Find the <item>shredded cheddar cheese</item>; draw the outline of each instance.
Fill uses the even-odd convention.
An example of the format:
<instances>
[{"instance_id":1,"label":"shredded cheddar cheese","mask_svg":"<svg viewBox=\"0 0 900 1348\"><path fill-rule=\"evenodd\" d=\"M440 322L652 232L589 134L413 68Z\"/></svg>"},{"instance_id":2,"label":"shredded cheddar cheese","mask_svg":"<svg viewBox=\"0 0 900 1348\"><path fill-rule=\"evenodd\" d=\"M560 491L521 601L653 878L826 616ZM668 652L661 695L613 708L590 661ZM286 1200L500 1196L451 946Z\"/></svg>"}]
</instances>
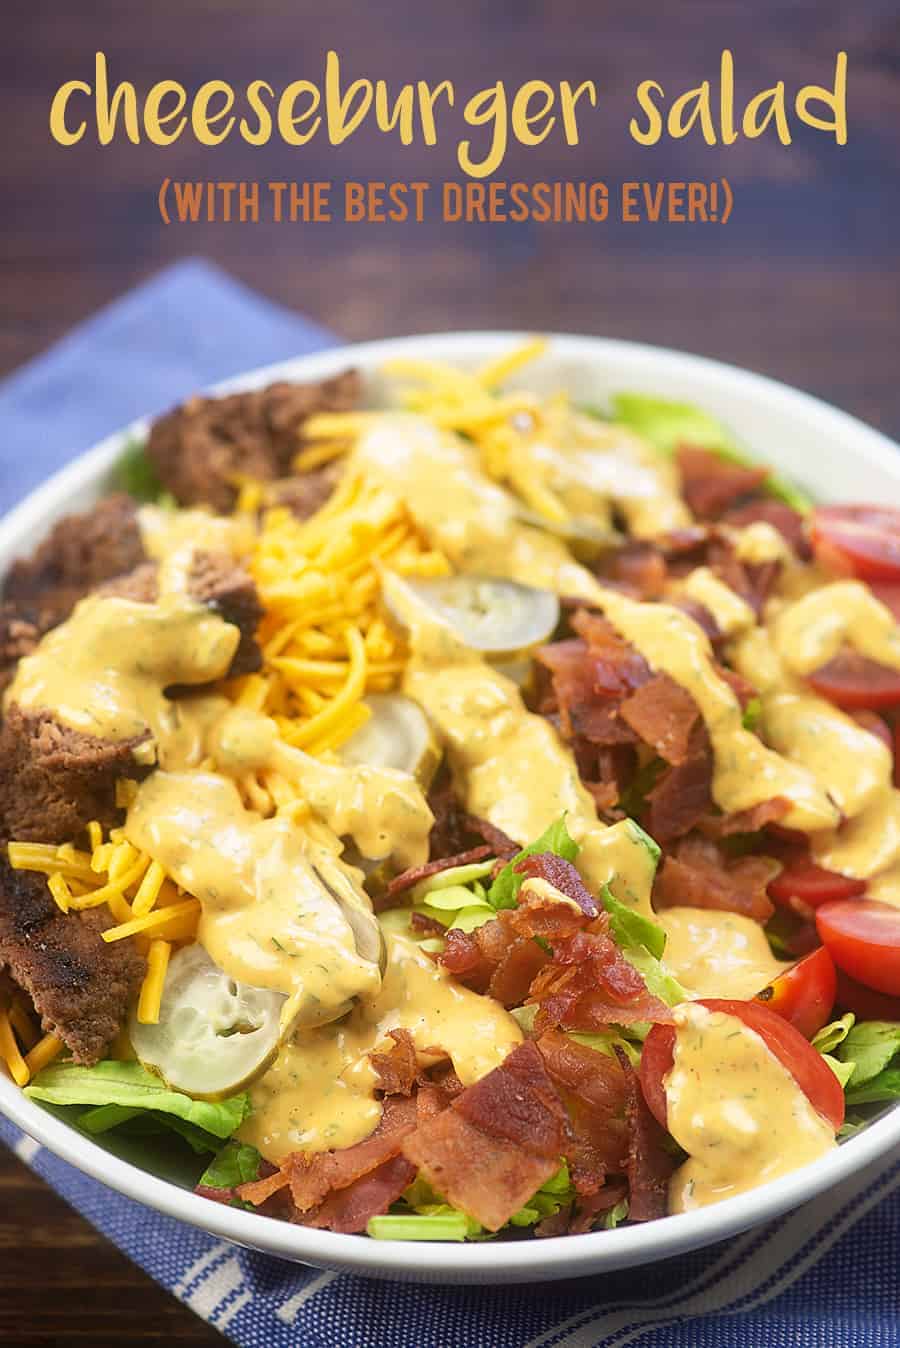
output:
<instances>
[{"instance_id":1,"label":"shredded cheddar cheese","mask_svg":"<svg viewBox=\"0 0 900 1348\"><path fill-rule=\"evenodd\" d=\"M231 691L238 702L273 717L285 742L319 756L338 747L369 718L363 699L367 693L392 689L402 672L406 653L401 639L380 614L380 567L387 566L401 574L444 575L450 569L444 556L428 548L402 502L389 491L351 475L341 482L330 500L310 519L300 522L285 507L266 511L250 566L265 612L259 635L264 660L261 672L232 682ZM249 793L259 792L261 800L279 791L279 782L249 784Z\"/></svg>"}]
</instances>

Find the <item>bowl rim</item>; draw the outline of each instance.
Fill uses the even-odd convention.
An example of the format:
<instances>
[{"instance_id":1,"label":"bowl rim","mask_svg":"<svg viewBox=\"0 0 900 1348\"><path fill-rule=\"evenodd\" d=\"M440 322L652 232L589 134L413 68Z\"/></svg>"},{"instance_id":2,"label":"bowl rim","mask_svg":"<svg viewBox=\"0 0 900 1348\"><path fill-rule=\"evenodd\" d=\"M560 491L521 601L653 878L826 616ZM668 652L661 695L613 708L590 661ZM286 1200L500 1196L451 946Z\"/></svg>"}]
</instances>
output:
<instances>
[{"instance_id":1,"label":"bowl rim","mask_svg":"<svg viewBox=\"0 0 900 1348\"><path fill-rule=\"evenodd\" d=\"M29 1100L6 1076L0 1077L0 1111L38 1142L92 1178L138 1202L219 1237L296 1262L390 1278L457 1282L572 1277L650 1262L721 1240L772 1218L830 1188L900 1145L900 1104L892 1107L859 1134L813 1164L720 1204L646 1224L572 1236L470 1245L377 1240L318 1230L215 1203L152 1175L152 1193L148 1193L147 1172L116 1156ZM701 377L726 398L738 392L756 395L769 410L791 415L814 431L819 426L832 440L843 434L851 456L881 470L900 484L900 447L882 433L820 399L760 374L701 356L643 343L549 332L548 358L572 359L588 365L627 359L630 379L656 381L663 370L670 376ZM338 346L244 372L212 386L207 392L218 394L259 386L280 378L316 379L353 363L369 374L395 354L469 362L490 358L533 333L493 330L427 334ZM144 432L150 418L140 418L108 436L44 481L0 521L0 551L13 550L45 528L75 493L99 487L127 440Z\"/></svg>"}]
</instances>

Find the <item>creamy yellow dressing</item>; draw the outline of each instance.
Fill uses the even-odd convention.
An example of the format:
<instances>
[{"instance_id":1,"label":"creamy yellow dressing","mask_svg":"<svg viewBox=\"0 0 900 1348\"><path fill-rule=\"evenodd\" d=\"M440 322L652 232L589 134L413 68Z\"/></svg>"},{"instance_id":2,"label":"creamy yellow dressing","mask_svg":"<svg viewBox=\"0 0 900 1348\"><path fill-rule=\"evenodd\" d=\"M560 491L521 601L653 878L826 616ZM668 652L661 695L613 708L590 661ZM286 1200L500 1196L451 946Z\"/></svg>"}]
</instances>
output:
<instances>
[{"instance_id":1,"label":"creamy yellow dressing","mask_svg":"<svg viewBox=\"0 0 900 1348\"><path fill-rule=\"evenodd\" d=\"M703 605L710 613L723 636L733 636L756 625L756 616L751 606L715 575L709 567L702 566L694 569L685 579L680 588L680 593Z\"/></svg>"},{"instance_id":2,"label":"creamy yellow dressing","mask_svg":"<svg viewBox=\"0 0 900 1348\"><path fill-rule=\"evenodd\" d=\"M649 915L655 860L638 831L626 820L610 829L599 821L593 799L582 783L572 754L547 719L527 711L516 683L462 646L388 575L384 580L385 593L409 629L410 654L404 676L404 691L424 709L446 750L457 788L470 812L490 821L523 845L534 840L565 812L568 831L581 848L576 864L594 892L610 881L617 897Z\"/></svg>"},{"instance_id":3,"label":"creamy yellow dressing","mask_svg":"<svg viewBox=\"0 0 900 1348\"><path fill-rule=\"evenodd\" d=\"M815 1161L837 1146L833 1130L812 1106L791 1075L755 1032L737 1018L693 1004L684 1004L675 1009L676 1032L673 1066L665 1081L669 1131L690 1157L673 1175L669 1190L669 1211L675 1213L693 1210L744 1192Z\"/></svg>"},{"instance_id":4,"label":"creamy yellow dressing","mask_svg":"<svg viewBox=\"0 0 900 1348\"><path fill-rule=\"evenodd\" d=\"M900 669L900 631L891 611L874 596L867 586L858 581L838 581L819 588L782 610L773 621L774 640L787 667L797 675L807 675L831 660L844 645L849 645L860 654L888 667Z\"/></svg>"},{"instance_id":5,"label":"creamy yellow dressing","mask_svg":"<svg viewBox=\"0 0 900 1348\"><path fill-rule=\"evenodd\" d=\"M358 439L348 471L360 471L401 496L431 545L441 550L457 570L509 578L571 596L589 599L595 586L590 573L575 562L561 540L520 521L516 499L481 472L477 450L453 434L441 430L427 419L398 413L377 417Z\"/></svg>"},{"instance_id":6,"label":"creamy yellow dressing","mask_svg":"<svg viewBox=\"0 0 900 1348\"><path fill-rule=\"evenodd\" d=\"M789 566L794 560L794 553L779 531L766 521L757 521L748 525L730 532L734 545L734 552L738 560L757 565L777 561Z\"/></svg>"},{"instance_id":7,"label":"creamy yellow dressing","mask_svg":"<svg viewBox=\"0 0 900 1348\"><path fill-rule=\"evenodd\" d=\"M757 922L740 914L688 907L672 907L657 913L656 920L666 933L665 964L686 990L698 997L727 997L745 1000L753 996L792 964L775 959L763 928Z\"/></svg>"},{"instance_id":8,"label":"creamy yellow dressing","mask_svg":"<svg viewBox=\"0 0 900 1348\"><path fill-rule=\"evenodd\" d=\"M624 518L630 534L638 538L653 538L691 524L692 517L680 494L680 483L674 459L664 456L627 428L573 411L569 404L562 401L544 406L539 424L531 435L523 434L517 441L515 451L518 472L548 487L575 516L589 517L599 525L611 525L613 506Z\"/></svg>"},{"instance_id":9,"label":"creamy yellow dressing","mask_svg":"<svg viewBox=\"0 0 900 1348\"><path fill-rule=\"evenodd\" d=\"M840 815L824 788L804 766L784 758L743 727L741 707L731 686L714 671L711 645L705 633L688 615L667 604L640 603L609 589L598 586L597 602L617 630L643 654L654 671L664 671L694 697L708 730L714 754L713 799L724 813L743 811L779 795L792 802L784 821L787 826L811 832L835 826Z\"/></svg>"},{"instance_id":10,"label":"creamy yellow dressing","mask_svg":"<svg viewBox=\"0 0 900 1348\"><path fill-rule=\"evenodd\" d=\"M151 605L120 598L90 595L77 604L70 618L45 636L35 652L20 662L5 699L26 709L51 708L62 722L83 732L116 742L149 733L159 747L161 762L169 745L174 755L182 755L179 713L176 704L163 693L172 684L202 685L225 676L241 638L238 629L182 593L168 593Z\"/></svg>"},{"instance_id":11,"label":"creamy yellow dressing","mask_svg":"<svg viewBox=\"0 0 900 1348\"><path fill-rule=\"evenodd\" d=\"M273 1067L251 1088L253 1112L239 1134L274 1162L295 1148L314 1151L350 1146L368 1135L377 1123L382 1109L374 1095L375 1077L367 1054L390 1047L387 1032L397 1027L409 1030L419 1051L436 1048L449 1056L460 1079L468 1086L499 1065L522 1038L520 1026L496 1001L461 987L409 939L390 935L388 967L380 992L362 1000L344 1021L311 1031L299 1030L282 1049Z\"/></svg>"},{"instance_id":12,"label":"creamy yellow dressing","mask_svg":"<svg viewBox=\"0 0 900 1348\"><path fill-rule=\"evenodd\" d=\"M152 505L143 505L138 512L138 522L145 551L152 560L162 561L172 553L188 547L214 553L224 553L240 559L253 550L256 534L255 522L250 515L218 516L203 508L185 509L168 508Z\"/></svg>"},{"instance_id":13,"label":"creamy yellow dressing","mask_svg":"<svg viewBox=\"0 0 900 1348\"><path fill-rule=\"evenodd\" d=\"M157 860L184 890L199 899L203 908L197 937L215 963L239 981L296 998L291 1010L307 1024L331 1017L354 997L376 991L381 981L377 960L360 956L353 926L374 923L359 873L340 861L340 843L328 830L305 828L283 818L264 819L245 809L233 780L208 772L174 773L156 771L140 787L126 817L125 832L130 842Z\"/></svg>"}]
</instances>

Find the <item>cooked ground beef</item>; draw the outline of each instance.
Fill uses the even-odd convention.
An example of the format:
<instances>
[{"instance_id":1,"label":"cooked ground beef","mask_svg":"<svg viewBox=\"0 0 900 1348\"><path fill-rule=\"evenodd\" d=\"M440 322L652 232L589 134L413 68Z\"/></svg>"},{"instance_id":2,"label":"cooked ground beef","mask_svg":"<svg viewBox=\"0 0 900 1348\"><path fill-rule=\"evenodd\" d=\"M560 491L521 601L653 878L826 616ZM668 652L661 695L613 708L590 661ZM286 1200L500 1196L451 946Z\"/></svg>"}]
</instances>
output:
<instances>
[{"instance_id":1,"label":"cooked ground beef","mask_svg":"<svg viewBox=\"0 0 900 1348\"><path fill-rule=\"evenodd\" d=\"M30 558L14 561L3 582L0 597L14 605L19 613L32 620L42 633L64 620L79 599L100 583L133 569L146 559L134 501L122 492L103 498L87 511L68 516L58 522Z\"/></svg>"},{"instance_id":2,"label":"cooked ground beef","mask_svg":"<svg viewBox=\"0 0 900 1348\"><path fill-rule=\"evenodd\" d=\"M15 603L0 603L0 696L13 677L18 660L33 651L40 637L40 632L36 624L28 619Z\"/></svg>"},{"instance_id":3,"label":"cooked ground beef","mask_svg":"<svg viewBox=\"0 0 900 1348\"><path fill-rule=\"evenodd\" d=\"M235 653L229 673L233 676L254 672L260 668L262 661L261 653L255 639L255 633L263 614L254 582L241 565L225 555L198 551L194 556L189 575L189 583L191 595L221 616L225 621L238 627L241 633L241 641Z\"/></svg>"},{"instance_id":4,"label":"cooked ground beef","mask_svg":"<svg viewBox=\"0 0 900 1348\"><path fill-rule=\"evenodd\" d=\"M92 818L109 827L118 820L114 789L117 778L141 779L151 769L135 760L133 750L143 737L117 742L106 741L60 724L48 710L27 711L13 703L9 704L0 732L0 839L62 843L74 839Z\"/></svg>"},{"instance_id":5,"label":"cooked ground beef","mask_svg":"<svg viewBox=\"0 0 900 1348\"><path fill-rule=\"evenodd\" d=\"M145 965L130 939L106 944L99 934L109 923L97 911L63 914L51 898L43 875L12 869L4 857L0 857L0 970L7 969L15 983L31 997L45 1032L56 1034L66 1043L76 1062L92 1064L100 1059L121 1027L130 1000L142 979Z\"/></svg>"},{"instance_id":6,"label":"cooked ground beef","mask_svg":"<svg viewBox=\"0 0 900 1348\"><path fill-rule=\"evenodd\" d=\"M224 513L233 507L237 493L234 478L237 473L268 482L285 476L299 446L302 423L314 413L351 410L360 398L361 384L357 371L348 370L330 379L310 384L275 383L263 389L219 398L194 398L156 421L151 429L146 448L162 484L184 506L207 504Z\"/></svg>"},{"instance_id":7,"label":"cooked ground beef","mask_svg":"<svg viewBox=\"0 0 900 1348\"><path fill-rule=\"evenodd\" d=\"M310 517L328 500L335 488L343 470L343 465L336 461L312 471L279 480L272 485L271 498L274 504L287 507L299 519L304 520Z\"/></svg>"}]
</instances>

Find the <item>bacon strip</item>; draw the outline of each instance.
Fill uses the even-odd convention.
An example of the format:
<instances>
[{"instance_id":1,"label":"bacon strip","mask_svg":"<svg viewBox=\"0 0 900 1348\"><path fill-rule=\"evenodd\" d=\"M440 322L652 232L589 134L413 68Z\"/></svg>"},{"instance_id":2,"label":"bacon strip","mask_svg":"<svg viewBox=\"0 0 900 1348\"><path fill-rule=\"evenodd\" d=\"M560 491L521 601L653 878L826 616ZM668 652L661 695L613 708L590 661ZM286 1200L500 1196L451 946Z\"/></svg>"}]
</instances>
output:
<instances>
[{"instance_id":1,"label":"bacon strip","mask_svg":"<svg viewBox=\"0 0 900 1348\"><path fill-rule=\"evenodd\" d=\"M394 1041L392 1049L385 1053L373 1052L368 1055L376 1076L377 1088L389 1096L401 1095L409 1096L419 1076L418 1060L415 1045L411 1035L406 1029L398 1028L389 1031L389 1037Z\"/></svg>"},{"instance_id":2,"label":"bacon strip","mask_svg":"<svg viewBox=\"0 0 900 1348\"><path fill-rule=\"evenodd\" d=\"M536 1034L557 1026L584 1031L594 1031L610 1024L627 1024L639 1021L671 1023L671 1011L661 1001L649 992L642 976L625 958L608 933L608 920L604 913L586 929L553 942L553 955L532 984L527 1002L539 1006L534 1023Z\"/></svg>"},{"instance_id":3,"label":"bacon strip","mask_svg":"<svg viewBox=\"0 0 900 1348\"><path fill-rule=\"evenodd\" d=\"M635 1221L651 1220L667 1215L668 1182L676 1166L676 1159L666 1134L647 1107L637 1076L623 1053L617 1049L617 1054L627 1081L627 1107L628 1145L624 1165L629 1187L629 1219Z\"/></svg>"},{"instance_id":4,"label":"bacon strip","mask_svg":"<svg viewBox=\"0 0 900 1348\"><path fill-rule=\"evenodd\" d=\"M674 765L682 764L688 756L692 731L700 716L699 708L691 695L666 673L657 673L620 704L618 713L644 742L649 745L667 762Z\"/></svg>"},{"instance_id":5,"label":"bacon strip","mask_svg":"<svg viewBox=\"0 0 900 1348\"><path fill-rule=\"evenodd\" d=\"M564 1108L536 1047L527 1041L514 1050L500 1066L469 1088L446 1109L403 1140L403 1154L439 1193L488 1229L496 1231L556 1172L565 1143L567 1128Z\"/></svg>"},{"instance_id":6,"label":"bacon strip","mask_svg":"<svg viewBox=\"0 0 900 1348\"><path fill-rule=\"evenodd\" d=\"M539 878L545 880L561 893L576 903L588 918L596 917L599 911L595 900L584 884L579 873L572 863L551 852L530 855L522 859L515 867L516 872L532 878Z\"/></svg>"},{"instance_id":7,"label":"bacon strip","mask_svg":"<svg viewBox=\"0 0 900 1348\"><path fill-rule=\"evenodd\" d=\"M607 1174L623 1172L629 1145L629 1132L626 1109L630 1096L629 1081L618 1059L577 1043L559 1030L550 1030L541 1036L537 1044L550 1077L559 1092L567 1111L571 1133L565 1153L573 1183L580 1196L593 1194L601 1190Z\"/></svg>"},{"instance_id":8,"label":"bacon strip","mask_svg":"<svg viewBox=\"0 0 900 1348\"><path fill-rule=\"evenodd\" d=\"M394 897L412 888L421 881L434 875L455 867L482 861L494 855L491 845L483 844L469 850L409 868L392 879L387 886L387 895Z\"/></svg>"},{"instance_id":9,"label":"bacon strip","mask_svg":"<svg viewBox=\"0 0 900 1348\"><path fill-rule=\"evenodd\" d=\"M667 855L657 876L653 896L656 907L687 906L738 912L763 924L773 914L774 908L766 892L767 883L778 873L779 863L766 856L746 856L734 861L728 860L713 841L696 836L683 840L671 854Z\"/></svg>"},{"instance_id":10,"label":"bacon strip","mask_svg":"<svg viewBox=\"0 0 900 1348\"><path fill-rule=\"evenodd\" d=\"M700 519L716 519L726 509L758 489L770 474L768 467L748 467L725 460L714 452L700 447L684 445L677 450L676 457L681 476L682 493L692 513Z\"/></svg>"}]
</instances>

